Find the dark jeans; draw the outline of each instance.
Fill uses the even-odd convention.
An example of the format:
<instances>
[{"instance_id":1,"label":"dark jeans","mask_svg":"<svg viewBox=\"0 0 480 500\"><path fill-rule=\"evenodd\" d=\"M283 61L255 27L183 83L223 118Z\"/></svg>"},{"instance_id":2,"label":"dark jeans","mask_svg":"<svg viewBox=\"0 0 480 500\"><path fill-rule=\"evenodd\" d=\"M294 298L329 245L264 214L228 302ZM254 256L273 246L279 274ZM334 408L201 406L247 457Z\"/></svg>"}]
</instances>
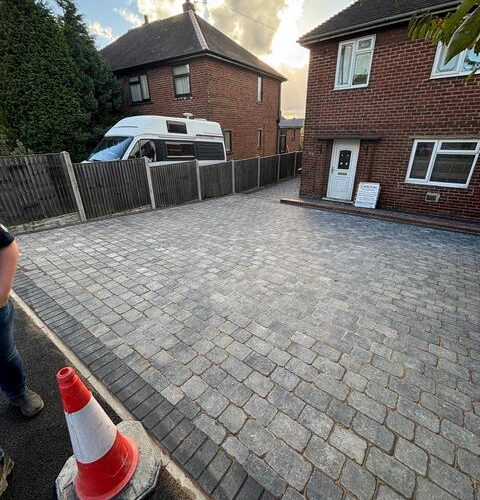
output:
<instances>
[{"instance_id":1,"label":"dark jeans","mask_svg":"<svg viewBox=\"0 0 480 500\"><path fill-rule=\"evenodd\" d=\"M8 398L14 398L23 394L26 389L24 371L22 361L14 343L13 335L14 309L12 303L9 301L6 306L0 308L0 388ZM4 452L0 445L0 462L4 457Z\"/></svg>"},{"instance_id":2,"label":"dark jeans","mask_svg":"<svg viewBox=\"0 0 480 500\"><path fill-rule=\"evenodd\" d=\"M10 300L5 307L0 308L0 388L5 394L10 399L20 396L26 391L25 376L22 361L14 342L13 335L14 309Z\"/></svg>"}]
</instances>

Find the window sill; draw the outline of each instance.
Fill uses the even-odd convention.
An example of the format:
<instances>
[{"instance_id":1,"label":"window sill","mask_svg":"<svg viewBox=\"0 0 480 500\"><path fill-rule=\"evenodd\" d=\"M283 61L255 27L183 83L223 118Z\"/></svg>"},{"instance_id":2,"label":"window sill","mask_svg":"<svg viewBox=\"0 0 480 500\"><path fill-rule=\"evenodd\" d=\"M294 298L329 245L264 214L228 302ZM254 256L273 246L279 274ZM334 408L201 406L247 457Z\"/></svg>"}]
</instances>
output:
<instances>
[{"instance_id":1,"label":"window sill","mask_svg":"<svg viewBox=\"0 0 480 500\"><path fill-rule=\"evenodd\" d=\"M366 84L359 85L345 86L334 86L333 90L337 91L338 90L353 90L361 88L366 88L370 85L368 83Z\"/></svg>"},{"instance_id":2,"label":"window sill","mask_svg":"<svg viewBox=\"0 0 480 500\"><path fill-rule=\"evenodd\" d=\"M187 100L192 98L192 96L190 93L189 95L176 96L175 95L174 100Z\"/></svg>"},{"instance_id":3,"label":"window sill","mask_svg":"<svg viewBox=\"0 0 480 500\"><path fill-rule=\"evenodd\" d=\"M439 79L452 78L465 77L471 74L471 72L464 72L462 73L439 74L432 74L429 79L434 79L432 80ZM480 76L480 72L475 73L475 77Z\"/></svg>"},{"instance_id":4,"label":"window sill","mask_svg":"<svg viewBox=\"0 0 480 500\"><path fill-rule=\"evenodd\" d=\"M409 185L413 185L422 186L427 188L430 187L447 188L464 189L468 189L469 184L456 184L450 183L430 182L426 182L411 180L405 180L404 183Z\"/></svg>"},{"instance_id":5,"label":"window sill","mask_svg":"<svg viewBox=\"0 0 480 500\"><path fill-rule=\"evenodd\" d=\"M133 106L140 106L148 104L151 104L153 101L151 99L147 99L149 100L137 101L133 102L132 100L131 105Z\"/></svg>"}]
</instances>

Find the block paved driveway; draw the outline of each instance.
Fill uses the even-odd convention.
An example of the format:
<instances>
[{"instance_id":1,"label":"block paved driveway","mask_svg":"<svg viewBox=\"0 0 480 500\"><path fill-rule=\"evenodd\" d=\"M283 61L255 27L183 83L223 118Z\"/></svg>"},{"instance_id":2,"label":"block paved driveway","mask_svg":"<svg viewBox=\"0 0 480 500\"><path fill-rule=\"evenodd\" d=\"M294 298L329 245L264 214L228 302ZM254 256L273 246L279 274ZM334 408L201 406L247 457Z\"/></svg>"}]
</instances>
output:
<instances>
[{"instance_id":1,"label":"block paved driveway","mask_svg":"<svg viewBox=\"0 0 480 500\"><path fill-rule=\"evenodd\" d=\"M86 360L113 352L140 380L125 388L116 381L119 397L134 407L153 430L165 429L160 417L164 397L169 405L170 427L157 434L171 451L186 438L179 459L206 490L221 498L478 499L480 481L480 238L466 235L280 205L279 197L295 193L296 180L250 195L237 195L160 211L137 214L21 236L23 277L40 290L37 302L55 303L95 336ZM187 408L191 421L175 427L176 408ZM193 430L207 436L214 452L188 434ZM202 474L191 463L202 459L210 472ZM125 387L135 376L124 375ZM91 364L94 371L102 364L96 361Z\"/></svg>"}]
</instances>

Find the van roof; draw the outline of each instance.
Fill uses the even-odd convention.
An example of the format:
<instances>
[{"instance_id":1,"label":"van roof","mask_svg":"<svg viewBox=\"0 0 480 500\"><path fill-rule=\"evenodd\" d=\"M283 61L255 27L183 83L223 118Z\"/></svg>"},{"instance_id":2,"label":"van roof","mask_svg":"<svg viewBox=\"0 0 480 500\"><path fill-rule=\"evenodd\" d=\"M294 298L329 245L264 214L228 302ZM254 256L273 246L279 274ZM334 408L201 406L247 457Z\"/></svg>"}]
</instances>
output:
<instances>
[{"instance_id":1,"label":"van roof","mask_svg":"<svg viewBox=\"0 0 480 500\"><path fill-rule=\"evenodd\" d=\"M223 138L221 127L219 123L202 119L190 119L175 117L171 117L152 115L139 115L125 118L116 123L105 135L108 136L124 135L133 136L150 133L158 135L197 136L211 136ZM185 123L187 127L187 134L169 132L167 128L167 122Z\"/></svg>"}]
</instances>

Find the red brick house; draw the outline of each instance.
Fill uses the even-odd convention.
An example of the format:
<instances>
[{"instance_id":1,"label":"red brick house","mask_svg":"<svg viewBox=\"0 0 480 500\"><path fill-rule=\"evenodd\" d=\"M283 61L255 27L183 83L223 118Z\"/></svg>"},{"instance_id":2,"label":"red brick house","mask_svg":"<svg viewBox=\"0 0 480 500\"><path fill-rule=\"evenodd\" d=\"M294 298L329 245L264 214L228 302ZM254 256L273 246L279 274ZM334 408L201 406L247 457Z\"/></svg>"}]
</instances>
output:
<instances>
[{"instance_id":1,"label":"red brick house","mask_svg":"<svg viewBox=\"0 0 480 500\"><path fill-rule=\"evenodd\" d=\"M145 24L138 28L132 29L101 51L113 71L128 90L128 105L127 114L152 114L181 117L185 113L191 113L196 117L219 122L224 132L229 159L271 155L277 153L278 133L278 122L280 114L281 83L286 80L283 76L208 23L196 14L193 5L187 0L182 14L169 18Z\"/></svg>"},{"instance_id":2,"label":"red brick house","mask_svg":"<svg viewBox=\"0 0 480 500\"><path fill-rule=\"evenodd\" d=\"M301 150L302 142L304 120L296 118L286 119L282 117L279 123L279 153L283 153Z\"/></svg>"},{"instance_id":3,"label":"red brick house","mask_svg":"<svg viewBox=\"0 0 480 500\"><path fill-rule=\"evenodd\" d=\"M310 59L304 139L304 156L300 194L348 202L354 199L360 181L378 182L382 186L378 207L403 211L424 213L461 219L480 220L480 96L479 75L467 84L464 77L472 71L472 60L479 60L473 51L466 51L447 64L444 60L444 48L427 41L412 41L408 35L408 22L413 14L424 11L444 13L457 6L459 2L440 0L405 0L392 2L383 0L359 0L302 37L299 42L310 50Z\"/></svg>"}]
</instances>

